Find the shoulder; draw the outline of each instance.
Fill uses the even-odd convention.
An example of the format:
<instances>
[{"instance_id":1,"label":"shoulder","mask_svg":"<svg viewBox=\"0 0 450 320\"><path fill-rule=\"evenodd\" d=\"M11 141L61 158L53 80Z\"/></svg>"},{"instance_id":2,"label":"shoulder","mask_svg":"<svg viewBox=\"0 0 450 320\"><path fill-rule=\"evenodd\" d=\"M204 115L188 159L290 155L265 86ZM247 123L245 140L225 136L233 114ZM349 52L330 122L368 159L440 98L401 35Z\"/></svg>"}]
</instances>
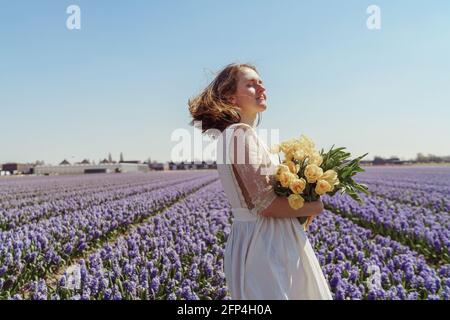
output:
<instances>
[{"instance_id":1,"label":"shoulder","mask_svg":"<svg viewBox=\"0 0 450 320\"><path fill-rule=\"evenodd\" d=\"M256 145L258 140L258 138L255 129L251 126L247 124L243 123L237 123L230 126L230 139L232 144L236 143L241 144L245 144L246 146L251 145Z\"/></svg>"},{"instance_id":2,"label":"shoulder","mask_svg":"<svg viewBox=\"0 0 450 320\"><path fill-rule=\"evenodd\" d=\"M240 123L235 123L229 126L229 128L234 127L232 128L236 128L249 129L253 130L255 129L251 126L245 123L239 122Z\"/></svg>"},{"instance_id":3,"label":"shoulder","mask_svg":"<svg viewBox=\"0 0 450 320\"><path fill-rule=\"evenodd\" d=\"M254 128L254 127L244 123L237 123L229 126L229 138L230 136L229 142L231 145L231 150L238 149L248 150L253 151L257 148L259 144L258 141L258 137Z\"/></svg>"},{"instance_id":4,"label":"shoulder","mask_svg":"<svg viewBox=\"0 0 450 320\"><path fill-rule=\"evenodd\" d=\"M236 123L227 127L226 131L227 130L234 135L245 133L247 135L251 134L252 135L256 135L255 129L251 126L245 123Z\"/></svg>"}]
</instances>

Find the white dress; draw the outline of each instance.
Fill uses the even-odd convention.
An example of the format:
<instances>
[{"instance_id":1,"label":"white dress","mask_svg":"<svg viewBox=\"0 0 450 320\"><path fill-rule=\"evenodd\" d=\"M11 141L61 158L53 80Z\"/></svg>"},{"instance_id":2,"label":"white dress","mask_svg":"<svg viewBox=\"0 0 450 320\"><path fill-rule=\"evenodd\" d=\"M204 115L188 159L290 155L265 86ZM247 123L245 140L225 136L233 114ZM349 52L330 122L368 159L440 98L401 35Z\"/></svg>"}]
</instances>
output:
<instances>
[{"instance_id":1,"label":"white dress","mask_svg":"<svg viewBox=\"0 0 450 320\"><path fill-rule=\"evenodd\" d=\"M270 153L266 144L258 137L254 128L246 124L238 123L230 126L223 131L217 143L217 167L223 188L232 207L233 221L230 234L227 240L224 259L224 269L226 280L232 299L243 300L265 299L332 299L331 292L312 247L302 227L296 218L277 218L265 217L259 214L277 197L272 187L273 175L276 167L279 163L278 156ZM240 159L243 149L245 157Z\"/></svg>"}]
</instances>

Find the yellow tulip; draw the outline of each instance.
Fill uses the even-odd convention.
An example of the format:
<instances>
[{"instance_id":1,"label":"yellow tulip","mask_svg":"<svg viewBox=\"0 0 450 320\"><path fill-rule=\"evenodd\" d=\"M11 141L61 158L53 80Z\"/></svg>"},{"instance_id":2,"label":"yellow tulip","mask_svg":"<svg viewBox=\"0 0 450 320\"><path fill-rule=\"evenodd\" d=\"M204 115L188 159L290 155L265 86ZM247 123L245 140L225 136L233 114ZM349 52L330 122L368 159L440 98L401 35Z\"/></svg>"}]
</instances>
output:
<instances>
[{"instance_id":1,"label":"yellow tulip","mask_svg":"<svg viewBox=\"0 0 450 320\"><path fill-rule=\"evenodd\" d=\"M332 186L338 185L339 184L339 180L337 176L337 172L333 170L330 169L330 170L325 171L321 177L320 178L321 180L325 180Z\"/></svg>"},{"instance_id":2,"label":"yellow tulip","mask_svg":"<svg viewBox=\"0 0 450 320\"><path fill-rule=\"evenodd\" d=\"M315 188L315 192L319 195L322 195L328 192L332 191L332 186L325 180L318 180Z\"/></svg>"},{"instance_id":3,"label":"yellow tulip","mask_svg":"<svg viewBox=\"0 0 450 320\"><path fill-rule=\"evenodd\" d=\"M322 168L321 168L314 164L311 164L307 165L304 172L305 176L307 179L308 183L314 183L322 176L323 172Z\"/></svg>"},{"instance_id":4,"label":"yellow tulip","mask_svg":"<svg viewBox=\"0 0 450 320\"><path fill-rule=\"evenodd\" d=\"M280 164L280 166L279 164L276 172L276 176L277 180L279 180L279 176L280 176L282 172L288 172L290 171L288 166L284 164Z\"/></svg>"},{"instance_id":5,"label":"yellow tulip","mask_svg":"<svg viewBox=\"0 0 450 320\"><path fill-rule=\"evenodd\" d=\"M289 188L295 193L293 194L301 194L304 190L306 186L306 181L302 178L300 179L296 179L290 182Z\"/></svg>"},{"instance_id":6,"label":"yellow tulip","mask_svg":"<svg viewBox=\"0 0 450 320\"><path fill-rule=\"evenodd\" d=\"M320 166L322 164L323 160L322 156L316 151L314 151L311 155L310 153L310 157L308 161L309 164L314 164L318 166Z\"/></svg>"},{"instance_id":7,"label":"yellow tulip","mask_svg":"<svg viewBox=\"0 0 450 320\"><path fill-rule=\"evenodd\" d=\"M285 164L289 169L291 173L297 174L300 169L300 165L296 164L292 161L288 160L289 161L285 161Z\"/></svg>"},{"instance_id":8,"label":"yellow tulip","mask_svg":"<svg viewBox=\"0 0 450 320\"><path fill-rule=\"evenodd\" d=\"M304 206L304 200L300 195L294 194L290 194L288 198L289 205L295 210L297 210Z\"/></svg>"},{"instance_id":9,"label":"yellow tulip","mask_svg":"<svg viewBox=\"0 0 450 320\"><path fill-rule=\"evenodd\" d=\"M282 186L286 188L289 187L290 183L296 178L298 177L290 172L282 171L279 176L279 180Z\"/></svg>"},{"instance_id":10,"label":"yellow tulip","mask_svg":"<svg viewBox=\"0 0 450 320\"><path fill-rule=\"evenodd\" d=\"M302 161L306 158L307 154L303 149L300 149L298 150L293 153L293 157L295 160Z\"/></svg>"}]
</instances>

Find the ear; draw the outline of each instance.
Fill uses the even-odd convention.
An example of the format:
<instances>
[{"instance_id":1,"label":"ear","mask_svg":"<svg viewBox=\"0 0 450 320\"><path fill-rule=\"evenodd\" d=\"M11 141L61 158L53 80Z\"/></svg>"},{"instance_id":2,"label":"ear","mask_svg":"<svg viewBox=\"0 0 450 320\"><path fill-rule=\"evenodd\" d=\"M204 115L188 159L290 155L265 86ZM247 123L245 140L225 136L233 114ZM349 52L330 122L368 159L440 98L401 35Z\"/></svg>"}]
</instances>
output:
<instances>
[{"instance_id":1,"label":"ear","mask_svg":"<svg viewBox=\"0 0 450 320\"><path fill-rule=\"evenodd\" d=\"M233 94L232 96L228 97L228 99L227 99L229 103L234 104L232 105L236 104L236 98Z\"/></svg>"}]
</instances>

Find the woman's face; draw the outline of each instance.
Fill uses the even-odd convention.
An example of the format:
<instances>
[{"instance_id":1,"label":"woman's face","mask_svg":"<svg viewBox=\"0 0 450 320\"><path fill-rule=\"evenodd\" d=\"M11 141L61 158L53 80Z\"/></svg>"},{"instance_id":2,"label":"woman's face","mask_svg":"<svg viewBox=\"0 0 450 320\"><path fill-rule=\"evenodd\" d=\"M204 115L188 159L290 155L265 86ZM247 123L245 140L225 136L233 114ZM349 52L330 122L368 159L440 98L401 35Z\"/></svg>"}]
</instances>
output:
<instances>
[{"instance_id":1,"label":"woman's face","mask_svg":"<svg viewBox=\"0 0 450 320\"><path fill-rule=\"evenodd\" d=\"M231 102L236 105L240 108L242 112L248 115L256 115L256 113L261 112L266 110L266 95L264 86L262 81L257 72L252 69L248 68L244 68L239 72L238 79L237 88L235 93L230 99Z\"/></svg>"}]
</instances>

